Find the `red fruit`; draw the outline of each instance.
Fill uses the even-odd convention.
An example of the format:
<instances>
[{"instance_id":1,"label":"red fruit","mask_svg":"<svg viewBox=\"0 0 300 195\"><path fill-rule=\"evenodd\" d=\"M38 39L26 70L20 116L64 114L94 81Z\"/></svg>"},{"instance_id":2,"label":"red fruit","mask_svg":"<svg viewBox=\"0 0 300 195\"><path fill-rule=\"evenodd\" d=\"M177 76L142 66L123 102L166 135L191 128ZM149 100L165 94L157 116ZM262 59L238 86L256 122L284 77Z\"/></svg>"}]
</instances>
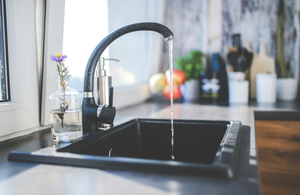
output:
<instances>
[{"instance_id":1,"label":"red fruit","mask_svg":"<svg viewBox=\"0 0 300 195\"><path fill-rule=\"evenodd\" d=\"M177 99L181 97L180 87L178 86L173 86L173 100ZM171 92L170 86L168 85L167 87L166 85L163 91L163 95L164 95L166 99L170 100Z\"/></svg>"},{"instance_id":2,"label":"red fruit","mask_svg":"<svg viewBox=\"0 0 300 195\"><path fill-rule=\"evenodd\" d=\"M173 69L173 85L177 85L178 86L182 84L186 81L187 77L185 72L181 70L175 69ZM168 83L170 83L170 70L167 70L165 74L165 75L167 79Z\"/></svg>"}]
</instances>

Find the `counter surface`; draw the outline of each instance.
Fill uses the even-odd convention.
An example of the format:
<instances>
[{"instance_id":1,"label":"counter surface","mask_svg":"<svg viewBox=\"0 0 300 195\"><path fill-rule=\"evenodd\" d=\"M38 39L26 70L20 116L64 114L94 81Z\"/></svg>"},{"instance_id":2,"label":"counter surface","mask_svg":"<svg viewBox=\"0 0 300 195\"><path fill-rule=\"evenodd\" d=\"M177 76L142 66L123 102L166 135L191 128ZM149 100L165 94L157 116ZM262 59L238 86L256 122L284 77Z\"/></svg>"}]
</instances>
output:
<instances>
[{"instance_id":1,"label":"counter surface","mask_svg":"<svg viewBox=\"0 0 300 195\"><path fill-rule=\"evenodd\" d=\"M10 151L15 150L26 145L51 138L51 133L49 129L0 143L0 184L1 194L54 194L52 193L64 194L166 194L259 194L259 180L256 154L255 125L255 119L254 112L262 113L265 112L271 118L272 113L292 112L299 113L298 109L271 107L264 107L244 105L219 106L214 105L184 104L174 104L174 119L220 120L234 120L241 121L244 126L243 131L240 149L237 176L233 179L227 179L200 177L178 176L149 173L118 171L110 171L94 169L51 165L15 162L7 161L7 157ZM134 107L120 110L117 115L116 120L124 120L125 117L150 118L161 118L170 119L170 106L166 104L145 103Z\"/></svg>"}]
</instances>

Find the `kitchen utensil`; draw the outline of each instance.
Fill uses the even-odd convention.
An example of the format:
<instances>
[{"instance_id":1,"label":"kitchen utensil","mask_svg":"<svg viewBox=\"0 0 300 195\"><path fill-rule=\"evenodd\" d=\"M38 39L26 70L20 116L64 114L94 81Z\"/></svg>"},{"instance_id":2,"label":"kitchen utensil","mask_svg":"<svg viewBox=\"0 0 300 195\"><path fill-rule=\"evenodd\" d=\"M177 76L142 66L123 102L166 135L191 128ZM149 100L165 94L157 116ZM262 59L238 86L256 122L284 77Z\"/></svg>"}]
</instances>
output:
<instances>
[{"instance_id":1,"label":"kitchen utensil","mask_svg":"<svg viewBox=\"0 0 300 195\"><path fill-rule=\"evenodd\" d=\"M245 70L246 70L250 68L251 66L251 65L253 58L253 53L249 51L247 50L249 49L244 48L243 50L243 54L245 58L245 68L244 66Z\"/></svg>"},{"instance_id":2,"label":"kitchen utensil","mask_svg":"<svg viewBox=\"0 0 300 195\"><path fill-rule=\"evenodd\" d=\"M232 36L232 44L234 49L231 48L228 52L227 58L229 62L232 66L233 67L233 71L238 72L245 72L251 65L252 60L253 56L253 53L249 50L245 48L243 50L241 43L241 35L239 34L235 34L233 35Z\"/></svg>"}]
</instances>

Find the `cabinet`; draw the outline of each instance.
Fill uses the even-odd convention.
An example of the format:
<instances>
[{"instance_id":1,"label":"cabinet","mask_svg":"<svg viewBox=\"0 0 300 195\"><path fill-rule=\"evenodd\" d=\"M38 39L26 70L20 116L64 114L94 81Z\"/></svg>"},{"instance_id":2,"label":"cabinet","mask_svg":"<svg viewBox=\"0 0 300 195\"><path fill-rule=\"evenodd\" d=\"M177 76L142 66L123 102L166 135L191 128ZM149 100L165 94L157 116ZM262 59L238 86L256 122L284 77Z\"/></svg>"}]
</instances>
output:
<instances>
[{"instance_id":1,"label":"cabinet","mask_svg":"<svg viewBox=\"0 0 300 195\"><path fill-rule=\"evenodd\" d=\"M263 195L270 194L287 194L291 195L300 193L300 121L285 121L263 120L256 120L255 123L258 158L261 186L261 191Z\"/></svg>"}]
</instances>

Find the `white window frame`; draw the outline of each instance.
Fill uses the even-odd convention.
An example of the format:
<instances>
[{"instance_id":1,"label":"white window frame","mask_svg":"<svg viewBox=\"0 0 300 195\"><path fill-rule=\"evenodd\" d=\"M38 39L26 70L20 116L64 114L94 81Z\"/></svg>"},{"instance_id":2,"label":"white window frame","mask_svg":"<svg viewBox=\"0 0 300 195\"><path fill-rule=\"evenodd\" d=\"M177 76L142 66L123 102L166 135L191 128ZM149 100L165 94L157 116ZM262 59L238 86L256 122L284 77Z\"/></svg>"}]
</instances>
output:
<instances>
[{"instance_id":1,"label":"white window frame","mask_svg":"<svg viewBox=\"0 0 300 195\"><path fill-rule=\"evenodd\" d=\"M27 134L41 129L39 122L39 97L38 74L36 32L35 0L6 0L5 5L6 17L7 47L9 74L10 97L10 101L0 103L0 122L1 126L0 133L0 141Z\"/></svg>"},{"instance_id":2,"label":"white window frame","mask_svg":"<svg viewBox=\"0 0 300 195\"><path fill-rule=\"evenodd\" d=\"M63 37L63 32L64 10L65 0L50 0L52 1L47 1L46 10L45 34L44 63L44 78L42 98L42 108L41 125L50 125L50 118L48 100L50 93L56 89L57 85L54 79L55 75L55 70L53 67L53 62L50 61L50 56L61 51L62 51ZM117 88L114 89L114 106L118 109L134 105L140 103L144 101L151 96L148 83L127 87ZM154 53L157 54L157 58L151 60L151 66L149 70L149 74L152 75L159 71L159 64L160 60L158 50L153 50ZM152 38L157 46L162 46L162 42L163 38L159 36L159 40L155 40L158 38ZM158 0L158 6L164 6L164 1ZM158 17L162 18L164 12L160 12ZM80 49L80 46L77 48Z\"/></svg>"},{"instance_id":3,"label":"white window frame","mask_svg":"<svg viewBox=\"0 0 300 195\"><path fill-rule=\"evenodd\" d=\"M55 64L50 60L51 55L58 53L62 53L63 45L63 36L64 18L65 4L65 0L50 0L52 1L47 1L46 6L45 30L44 45L44 53L43 72L42 95L41 118L41 125L50 125L49 98L50 94L57 89L57 82L55 78L57 74ZM79 45L77 49L80 49ZM73 45L76 46L76 44Z\"/></svg>"}]
</instances>

